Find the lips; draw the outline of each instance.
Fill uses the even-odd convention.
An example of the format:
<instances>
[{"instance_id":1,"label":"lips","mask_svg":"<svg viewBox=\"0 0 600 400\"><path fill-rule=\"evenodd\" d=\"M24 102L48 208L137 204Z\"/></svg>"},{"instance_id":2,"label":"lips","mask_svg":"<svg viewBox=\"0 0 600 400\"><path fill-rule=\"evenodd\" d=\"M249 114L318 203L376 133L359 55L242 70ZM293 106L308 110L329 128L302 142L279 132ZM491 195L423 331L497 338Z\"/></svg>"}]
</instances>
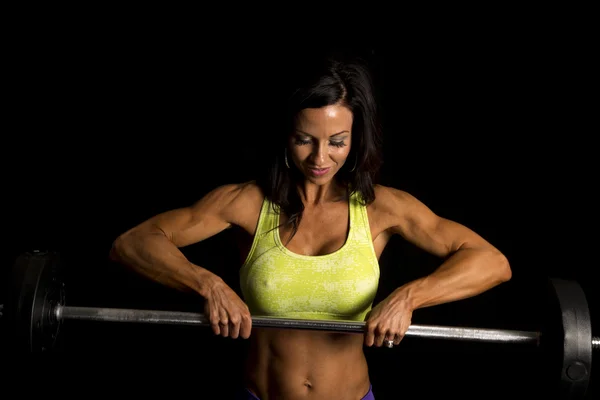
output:
<instances>
[{"instance_id":1,"label":"lips","mask_svg":"<svg viewBox=\"0 0 600 400\"><path fill-rule=\"evenodd\" d=\"M329 167L327 168L309 168L310 173L315 176L321 176L326 174L331 168Z\"/></svg>"}]
</instances>

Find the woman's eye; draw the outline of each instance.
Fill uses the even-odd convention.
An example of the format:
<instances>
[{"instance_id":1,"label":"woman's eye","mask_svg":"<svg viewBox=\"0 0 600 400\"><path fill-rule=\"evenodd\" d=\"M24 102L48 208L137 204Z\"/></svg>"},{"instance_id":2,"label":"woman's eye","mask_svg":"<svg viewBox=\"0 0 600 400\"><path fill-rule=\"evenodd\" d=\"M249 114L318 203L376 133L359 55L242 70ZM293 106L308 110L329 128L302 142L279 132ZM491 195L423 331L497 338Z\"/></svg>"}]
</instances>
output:
<instances>
[{"instance_id":1,"label":"woman's eye","mask_svg":"<svg viewBox=\"0 0 600 400\"><path fill-rule=\"evenodd\" d=\"M295 144L299 145L303 145L310 144L310 140L306 139L301 139L299 138L295 140Z\"/></svg>"},{"instance_id":2,"label":"woman's eye","mask_svg":"<svg viewBox=\"0 0 600 400\"><path fill-rule=\"evenodd\" d=\"M311 144L311 140L309 139L296 138L294 143L297 145L304 145ZM344 141L330 141L330 145L336 147L344 147L345 145Z\"/></svg>"}]
</instances>

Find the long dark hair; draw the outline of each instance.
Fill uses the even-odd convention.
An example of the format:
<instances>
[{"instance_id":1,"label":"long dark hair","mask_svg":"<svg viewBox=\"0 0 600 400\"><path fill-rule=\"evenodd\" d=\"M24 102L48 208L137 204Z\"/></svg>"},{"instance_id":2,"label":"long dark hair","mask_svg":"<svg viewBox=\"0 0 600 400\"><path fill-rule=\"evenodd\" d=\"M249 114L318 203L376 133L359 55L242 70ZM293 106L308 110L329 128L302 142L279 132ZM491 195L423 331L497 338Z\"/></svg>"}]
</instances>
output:
<instances>
[{"instance_id":1,"label":"long dark hair","mask_svg":"<svg viewBox=\"0 0 600 400\"><path fill-rule=\"evenodd\" d=\"M282 118L277 125L275 137L271 142L269 162L256 181L266 197L271 201L275 210L284 212L288 217L287 223L293 225L291 238L297 230L304 207L296 186L305 178L289 160L290 168L286 167L285 157L289 136L293 131L296 117L301 110L308 108L317 108L337 104L343 104L353 112L352 145L346 162L335 178L338 183L347 189L348 195L358 192L363 203L368 205L375 200L374 186L382 163L381 148L381 130L378 118L372 78L364 59L337 54L329 54L324 58L295 60L293 79L282 109Z\"/></svg>"}]
</instances>

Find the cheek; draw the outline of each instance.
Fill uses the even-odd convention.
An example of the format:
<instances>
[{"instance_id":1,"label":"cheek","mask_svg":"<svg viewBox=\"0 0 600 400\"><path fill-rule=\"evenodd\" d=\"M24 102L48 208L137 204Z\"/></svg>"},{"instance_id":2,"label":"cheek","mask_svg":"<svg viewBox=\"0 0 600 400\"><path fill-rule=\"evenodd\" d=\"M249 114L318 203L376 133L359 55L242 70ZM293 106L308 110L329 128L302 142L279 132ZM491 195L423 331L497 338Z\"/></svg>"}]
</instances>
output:
<instances>
[{"instance_id":1,"label":"cheek","mask_svg":"<svg viewBox=\"0 0 600 400\"><path fill-rule=\"evenodd\" d=\"M345 159L349 156L350 150L350 146L344 146L346 147L338 148L333 148L330 152L331 156L335 158L341 160Z\"/></svg>"},{"instance_id":2,"label":"cheek","mask_svg":"<svg viewBox=\"0 0 600 400\"><path fill-rule=\"evenodd\" d=\"M303 161L304 160L310 156L311 152L309 146L292 146L291 152L292 156L293 157L297 160Z\"/></svg>"}]
</instances>

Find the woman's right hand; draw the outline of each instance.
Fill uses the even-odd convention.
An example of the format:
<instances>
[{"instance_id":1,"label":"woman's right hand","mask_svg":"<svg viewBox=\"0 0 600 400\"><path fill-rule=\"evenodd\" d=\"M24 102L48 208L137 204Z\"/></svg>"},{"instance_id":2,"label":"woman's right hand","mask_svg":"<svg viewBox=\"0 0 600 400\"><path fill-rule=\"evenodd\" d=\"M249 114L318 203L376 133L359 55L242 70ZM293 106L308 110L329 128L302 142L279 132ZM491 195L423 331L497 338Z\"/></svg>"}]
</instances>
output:
<instances>
[{"instance_id":1,"label":"woman's right hand","mask_svg":"<svg viewBox=\"0 0 600 400\"><path fill-rule=\"evenodd\" d=\"M239 337L246 339L250 336L252 324L251 314L248 307L240 297L221 279L215 279L209 286L205 295L204 314L209 321L214 333L224 337L230 337L235 339Z\"/></svg>"}]
</instances>

